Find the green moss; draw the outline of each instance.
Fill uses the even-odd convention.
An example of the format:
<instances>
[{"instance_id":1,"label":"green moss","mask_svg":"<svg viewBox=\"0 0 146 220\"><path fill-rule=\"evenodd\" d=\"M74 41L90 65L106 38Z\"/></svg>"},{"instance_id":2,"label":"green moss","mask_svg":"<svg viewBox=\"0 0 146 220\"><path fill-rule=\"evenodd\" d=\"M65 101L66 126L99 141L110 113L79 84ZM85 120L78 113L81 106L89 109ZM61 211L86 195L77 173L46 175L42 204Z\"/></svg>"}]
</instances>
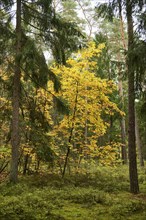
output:
<instances>
[{"instance_id":1,"label":"green moss","mask_svg":"<svg viewBox=\"0 0 146 220\"><path fill-rule=\"evenodd\" d=\"M20 182L16 185L5 183L1 184L0 209L0 219L3 220L49 220L75 220L119 220L146 220L146 197L145 193L135 196L131 195L128 191L128 172L126 167L120 168L102 168L100 167L94 172L83 174L68 176L63 180L57 175L41 175L41 179L39 175L20 177ZM140 184L141 188L145 186L145 173L141 172L140 177L141 179Z\"/></svg>"}]
</instances>

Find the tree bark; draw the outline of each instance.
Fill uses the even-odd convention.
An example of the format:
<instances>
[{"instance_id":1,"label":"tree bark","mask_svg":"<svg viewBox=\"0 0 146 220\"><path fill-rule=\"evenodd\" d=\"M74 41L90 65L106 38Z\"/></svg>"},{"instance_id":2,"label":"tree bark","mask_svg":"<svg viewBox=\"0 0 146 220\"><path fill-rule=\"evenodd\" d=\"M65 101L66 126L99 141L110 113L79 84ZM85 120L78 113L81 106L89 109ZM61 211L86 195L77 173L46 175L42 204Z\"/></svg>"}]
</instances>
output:
<instances>
[{"instance_id":1,"label":"tree bark","mask_svg":"<svg viewBox=\"0 0 146 220\"><path fill-rule=\"evenodd\" d=\"M26 174L28 170L28 166L29 154L26 154L24 157L24 162L23 171L23 175L25 175Z\"/></svg>"},{"instance_id":2,"label":"tree bark","mask_svg":"<svg viewBox=\"0 0 146 220\"><path fill-rule=\"evenodd\" d=\"M66 168L67 166L70 153L70 145L72 140L73 132L75 128L75 122L74 122L75 120L77 108L78 98L78 81L77 84L76 93L75 100L75 104L72 120L72 124L70 132L70 134L68 142L69 144L67 148L67 152L65 157L65 161L62 173L62 178L64 178L66 170Z\"/></svg>"},{"instance_id":3,"label":"tree bark","mask_svg":"<svg viewBox=\"0 0 146 220\"><path fill-rule=\"evenodd\" d=\"M125 119L122 115L120 122L121 130L122 148L121 146L122 161L123 164L127 164L127 157L126 142L126 126ZM121 74L119 70L119 79L118 83L119 91L119 95L121 99L122 103L122 105L124 104L123 95L123 86L122 86L123 84L121 78Z\"/></svg>"},{"instance_id":4,"label":"tree bark","mask_svg":"<svg viewBox=\"0 0 146 220\"><path fill-rule=\"evenodd\" d=\"M140 136L139 132L138 119L136 112L135 113L135 129L136 137L136 141L138 152L138 154L141 168L142 167L144 167L144 161L142 152L142 148Z\"/></svg>"},{"instance_id":5,"label":"tree bark","mask_svg":"<svg viewBox=\"0 0 146 220\"><path fill-rule=\"evenodd\" d=\"M121 149L122 159L123 164L127 164L127 154L126 137L126 124L125 119L122 115L122 117L120 121L121 131L122 147ZM122 1L120 0L118 0L119 10L120 27L121 41L122 39L123 49L126 51L127 50L125 38L123 22L122 11ZM119 95L121 99L122 104L122 108L124 105L124 101L123 90L123 86L122 75L121 66L119 63L118 70L119 68L118 79ZM120 61L120 59L118 56L118 60ZM125 60L126 62L126 59Z\"/></svg>"},{"instance_id":6,"label":"tree bark","mask_svg":"<svg viewBox=\"0 0 146 220\"><path fill-rule=\"evenodd\" d=\"M13 83L13 88L12 107L12 127L11 136L12 154L10 172L10 181L14 183L16 183L18 180L18 170L19 150L20 141L19 126L19 114L20 90L20 81L21 71L20 67L21 51L21 0L17 0L16 19L16 46L15 65L15 69Z\"/></svg>"},{"instance_id":7,"label":"tree bark","mask_svg":"<svg viewBox=\"0 0 146 220\"><path fill-rule=\"evenodd\" d=\"M131 54L133 49L134 43L133 25L132 10L132 1L130 0L126 0L126 9L127 19L128 45L127 63L128 79L128 139L129 159L129 166L130 186L130 192L135 194L139 193L138 175L137 168L136 152L135 133L135 98L134 79L134 71L132 58Z\"/></svg>"}]
</instances>

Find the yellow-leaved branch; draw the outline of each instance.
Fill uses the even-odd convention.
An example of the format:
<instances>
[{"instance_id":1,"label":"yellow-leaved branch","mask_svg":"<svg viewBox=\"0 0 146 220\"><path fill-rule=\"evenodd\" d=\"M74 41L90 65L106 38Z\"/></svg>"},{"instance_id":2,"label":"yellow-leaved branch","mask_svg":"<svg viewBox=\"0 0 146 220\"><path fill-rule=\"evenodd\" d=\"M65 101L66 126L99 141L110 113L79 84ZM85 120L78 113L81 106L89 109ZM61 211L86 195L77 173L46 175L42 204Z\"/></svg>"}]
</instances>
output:
<instances>
[{"instance_id":1,"label":"yellow-leaved branch","mask_svg":"<svg viewBox=\"0 0 146 220\"><path fill-rule=\"evenodd\" d=\"M69 152L72 152L72 158L77 161L78 165L83 158L99 156L101 155L101 151L98 148L98 138L104 135L108 126L108 123L104 121L103 115L108 114L112 115L115 112L123 113L119 109L115 103L111 102L109 96L116 88L114 82L106 80L100 78L95 75L98 65L95 59L101 54L102 50L105 46L104 44L100 44L97 48L94 42L90 42L87 48L85 48L72 55L72 58L67 59L67 66L61 65L59 66L54 64L51 69L61 80L62 88L58 95L62 97L68 102L70 110L70 114L67 116L63 116L59 123L54 127L55 149L58 148L58 152L60 155L63 151L62 157L64 160L69 155L65 155L65 153L62 149L69 149ZM116 154L112 153L110 157L106 157L109 164L109 158L110 158L112 163L116 158ZM104 153L108 154L111 153L111 147L104 147Z\"/></svg>"}]
</instances>

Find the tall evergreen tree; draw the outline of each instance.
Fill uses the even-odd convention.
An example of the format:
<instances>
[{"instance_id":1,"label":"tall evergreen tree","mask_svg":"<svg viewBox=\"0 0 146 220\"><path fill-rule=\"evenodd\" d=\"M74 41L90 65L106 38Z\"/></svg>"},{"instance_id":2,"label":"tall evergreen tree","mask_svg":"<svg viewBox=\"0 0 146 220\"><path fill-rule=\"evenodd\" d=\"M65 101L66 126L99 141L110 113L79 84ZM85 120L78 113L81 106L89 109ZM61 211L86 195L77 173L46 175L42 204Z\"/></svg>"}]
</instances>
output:
<instances>
[{"instance_id":1,"label":"tall evergreen tree","mask_svg":"<svg viewBox=\"0 0 146 220\"><path fill-rule=\"evenodd\" d=\"M137 12L143 17L144 17L142 12L144 8L144 1L140 0L136 0L134 1L126 0L121 1L117 0L119 1L109 1L109 3L105 3L97 6L98 14L103 16L103 15L107 18L112 21L113 17L117 15L117 9L121 15L121 10L125 10L127 21L128 44L127 58L127 62L128 84L128 119L129 117L128 124L128 135L129 157L129 164L130 186L130 191L133 193L138 193L139 191L138 180L137 168L136 153L135 132L135 88L136 90L135 86L139 81L137 77L136 78L137 74L139 75L142 64L143 63L144 64L145 62L143 58L142 59L141 66L138 62L137 63L135 58L137 57L135 51L136 47L135 40L135 34L133 26L133 11ZM145 25L144 19L139 19L139 24L143 24L141 29L143 29ZM142 57L145 57L144 53ZM140 72L143 73L143 71Z\"/></svg>"},{"instance_id":2,"label":"tall evergreen tree","mask_svg":"<svg viewBox=\"0 0 146 220\"><path fill-rule=\"evenodd\" d=\"M51 6L52 0L28 1L20 0L16 0L16 27L12 34L13 38L13 42L11 45L12 51L13 51L11 60L15 59L14 60L14 68L13 81L12 114L11 136L12 152L12 157L10 173L10 181L16 183L18 179L18 164L20 145L20 106L22 108L23 104L19 101L22 99L22 86L21 77L23 73L23 79L27 81L29 79L36 88L41 87L45 88L47 84L48 79L51 79L53 81L56 92L60 85L58 80L54 74L49 70L40 45L36 40L36 36L43 44L48 46L52 48L56 47L61 55L61 63L65 61L64 55L67 50L72 46L73 48L78 47L78 44L73 36L81 36L79 30L76 25L71 24L66 21L63 21L61 17L55 13L54 14ZM11 18L12 13L11 9L15 2L11 0L3 0L0 2L0 6L4 12L7 11ZM57 105L61 106L61 110L65 107L59 99L55 98ZM55 45L59 42L57 46ZM54 42L54 38L56 39Z\"/></svg>"},{"instance_id":3,"label":"tall evergreen tree","mask_svg":"<svg viewBox=\"0 0 146 220\"><path fill-rule=\"evenodd\" d=\"M18 179L18 168L19 148L20 143L19 126L20 128L19 121L19 117L20 97L20 85L21 69L20 65L21 55L21 37L22 33L21 28L21 9L22 5L21 4L21 0L17 0L16 5L17 9L16 10L16 32L15 30L16 38L16 45L15 64L15 69L13 82L13 86L12 111L12 125L11 130L12 128L11 136L12 152L12 156L10 174L10 181L16 183Z\"/></svg>"},{"instance_id":4,"label":"tall evergreen tree","mask_svg":"<svg viewBox=\"0 0 146 220\"><path fill-rule=\"evenodd\" d=\"M133 16L132 18L133 5L131 1L129 0L127 0L126 3L127 26L128 38L128 47L127 62L128 82L128 137L129 157L129 164L130 184L130 191L135 194L139 192L138 177L137 168L136 155L136 151L135 132L135 90L134 86L135 80L135 75L133 65L133 60L131 54L134 46L134 42L133 23Z\"/></svg>"}]
</instances>

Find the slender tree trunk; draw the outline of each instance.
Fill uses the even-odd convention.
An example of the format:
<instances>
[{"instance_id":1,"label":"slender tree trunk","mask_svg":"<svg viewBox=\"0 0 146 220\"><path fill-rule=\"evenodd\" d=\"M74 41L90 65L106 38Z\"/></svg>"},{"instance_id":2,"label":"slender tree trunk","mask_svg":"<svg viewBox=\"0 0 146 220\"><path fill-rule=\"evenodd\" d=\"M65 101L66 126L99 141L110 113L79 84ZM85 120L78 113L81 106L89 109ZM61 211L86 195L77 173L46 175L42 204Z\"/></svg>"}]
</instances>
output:
<instances>
[{"instance_id":1,"label":"slender tree trunk","mask_svg":"<svg viewBox=\"0 0 146 220\"><path fill-rule=\"evenodd\" d=\"M27 153L24 157L24 162L23 171L23 175L25 175L27 173L28 169L28 165L29 155Z\"/></svg>"},{"instance_id":2,"label":"slender tree trunk","mask_svg":"<svg viewBox=\"0 0 146 220\"><path fill-rule=\"evenodd\" d=\"M66 168L68 163L70 151L70 146L68 146L66 155L65 160L65 161L62 174L62 179L64 177L66 172ZM71 135L69 139L71 140ZM70 143L70 142L69 141L69 143Z\"/></svg>"},{"instance_id":3,"label":"slender tree trunk","mask_svg":"<svg viewBox=\"0 0 146 220\"><path fill-rule=\"evenodd\" d=\"M127 164L127 158L126 143L126 126L125 119L122 115L120 122L121 128L121 133L122 145L121 149L122 159L123 164ZM123 100L123 93L122 80L119 80L119 84L118 82L119 88L119 94L121 98L122 102L122 105L124 101Z\"/></svg>"},{"instance_id":4,"label":"slender tree trunk","mask_svg":"<svg viewBox=\"0 0 146 220\"><path fill-rule=\"evenodd\" d=\"M128 138L129 158L129 166L130 186L130 191L135 194L139 193L138 175L137 170L136 150L135 135L135 98L134 79L134 71L131 53L132 53L134 41L133 27L132 10L132 1L130 0L126 0L126 8L127 18L128 38L128 49L127 60L128 80Z\"/></svg>"},{"instance_id":5,"label":"slender tree trunk","mask_svg":"<svg viewBox=\"0 0 146 220\"><path fill-rule=\"evenodd\" d=\"M3 172L8 165L10 161L5 161L1 164L0 169L0 174Z\"/></svg>"},{"instance_id":6,"label":"slender tree trunk","mask_svg":"<svg viewBox=\"0 0 146 220\"><path fill-rule=\"evenodd\" d=\"M77 108L78 98L78 81L77 83L76 93L75 100L75 104L72 120L72 124L69 138L68 142L69 144L67 149L66 158L65 156L65 161L62 173L62 178L64 178L66 170L67 165L68 163L70 152L70 145L72 140L73 132L75 128L75 120Z\"/></svg>"},{"instance_id":7,"label":"slender tree trunk","mask_svg":"<svg viewBox=\"0 0 146 220\"><path fill-rule=\"evenodd\" d=\"M84 149L87 150L88 138L88 122L86 117L85 122L85 126L84 130L85 128L84 133ZM85 114L87 118L88 112L86 107L88 103L88 98L86 95L85 100L86 105L85 108ZM88 90L87 85L85 88L85 91ZM85 154L87 160L88 157L87 154Z\"/></svg>"},{"instance_id":8,"label":"slender tree trunk","mask_svg":"<svg viewBox=\"0 0 146 220\"><path fill-rule=\"evenodd\" d=\"M140 163L140 166L143 167L144 166L144 162L143 158L142 149L141 141L139 132L138 119L136 112L135 110L135 129L136 137L136 141L138 152L139 159Z\"/></svg>"},{"instance_id":9,"label":"slender tree trunk","mask_svg":"<svg viewBox=\"0 0 146 220\"><path fill-rule=\"evenodd\" d=\"M126 51L127 47L126 45L128 45L126 43L124 29L123 21L122 10L122 1L120 0L118 0L119 12L120 26L121 37L123 45L123 47Z\"/></svg>"},{"instance_id":10,"label":"slender tree trunk","mask_svg":"<svg viewBox=\"0 0 146 220\"><path fill-rule=\"evenodd\" d=\"M19 151L20 140L19 129L19 108L20 90L20 79L21 71L20 67L21 51L21 0L17 0L16 22L16 47L15 66L15 70L13 84L13 88L12 107L12 129L11 136L12 154L10 172L10 181L14 183L16 183L18 180L18 169Z\"/></svg>"},{"instance_id":11,"label":"slender tree trunk","mask_svg":"<svg viewBox=\"0 0 146 220\"><path fill-rule=\"evenodd\" d=\"M122 116L120 121L121 131L122 147L121 149L122 159L123 164L127 164L127 158L126 143L126 127L125 118ZM121 98L122 104L122 106L124 102L123 97L123 84L121 79L121 75L119 72L119 80L118 84L119 90L119 94Z\"/></svg>"},{"instance_id":12,"label":"slender tree trunk","mask_svg":"<svg viewBox=\"0 0 146 220\"><path fill-rule=\"evenodd\" d=\"M126 124L125 119L126 118L122 117L120 122L121 130L122 147L121 149L122 159L123 164L127 164L127 152L126 147L127 149L126 142ZM126 51L127 50L125 38L123 22L122 11L122 1L120 0L118 0L119 10L120 27L121 39L122 40L123 48ZM122 77L121 66L118 66L119 70L118 79L119 94L120 98L121 96L122 106L124 106L124 102L123 89L123 84ZM119 57L118 60L120 61ZM126 59L125 60L126 62Z\"/></svg>"},{"instance_id":13,"label":"slender tree trunk","mask_svg":"<svg viewBox=\"0 0 146 220\"><path fill-rule=\"evenodd\" d=\"M120 124L121 122L121 130L122 144L121 155L122 153L122 160L123 164L127 164L127 158L126 143L126 134L125 129L126 131L125 126L125 119L122 117Z\"/></svg>"}]
</instances>

